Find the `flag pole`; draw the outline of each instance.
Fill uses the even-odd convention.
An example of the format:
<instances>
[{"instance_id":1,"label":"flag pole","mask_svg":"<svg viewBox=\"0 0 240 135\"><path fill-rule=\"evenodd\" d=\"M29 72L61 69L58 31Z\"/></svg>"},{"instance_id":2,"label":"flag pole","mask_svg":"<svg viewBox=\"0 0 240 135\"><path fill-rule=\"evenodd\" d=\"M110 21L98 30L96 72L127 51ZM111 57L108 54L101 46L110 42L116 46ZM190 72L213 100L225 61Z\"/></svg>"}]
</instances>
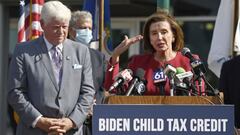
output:
<instances>
[{"instance_id":1,"label":"flag pole","mask_svg":"<svg viewBox=\"0 0 240 135\"><path fill-rule=\"evenodd\" d=\"M168 0L157 0L157 11L163 10L167 12L169 12L170 8L170 1Z\"/></svg>"},{"instance_id":2,"label":"flag pole","mask_svg":"<svg viewBox=\"0 0 240 135\"><path fill-rule=\"evenodd\" d=\"M99 45L100 51L103 51L104 49L104 34L103 36L104 30L104 0L99 0L100 4L98 5L100 5L99 10Z\"/></svg>"},{"instance_id":3,"label":"flag pole","mask_svg":"<svg viewBox=\"0 0 240 135\"><path fill-rule=\"evenodd\" d=\"M30 17L29 22L30 26L29 27L30 31L29 29L29 37L26 36L27 41L28 39L31 40L32 40L32 20L33 22L32 17L32 4L33 6L32 0L30 0L30 5L29 9L30 7L29 16Z\"/></svg>"}]
</instances>

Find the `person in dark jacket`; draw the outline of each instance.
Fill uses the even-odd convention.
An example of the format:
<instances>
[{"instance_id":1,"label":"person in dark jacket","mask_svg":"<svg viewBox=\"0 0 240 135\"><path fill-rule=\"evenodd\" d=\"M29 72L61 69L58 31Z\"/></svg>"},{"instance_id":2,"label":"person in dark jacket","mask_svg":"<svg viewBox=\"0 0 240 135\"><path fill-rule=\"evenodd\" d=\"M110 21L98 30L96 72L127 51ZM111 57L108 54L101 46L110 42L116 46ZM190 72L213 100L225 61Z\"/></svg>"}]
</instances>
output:
<instances>
[{"instance_id":1,"label":"person in dark jacket","mask_svg":"<svg viewBox=\"0 0 240 135\"><path fill-rule=\"evenodd\" d=\"M78 11L80 10L72 12L72 14L69 27L69 36L71 39L81 43L89 47L91 58L92 66L92 70L94 86L96 91L95 98L95 103L99 104L102 103L104 96L104 91L103 86L105 73L106 65L105 55L99 51L90 47L91 41L93 37L92 34L92 25L93 27L92 17L91 13L87 11ZM88 135L93 134L91 130L92 126L91 122L92 112L90 112L88 116L88 118L85 122L83 126L83 131L84 135Z\"/></svg>"}]
</instances>

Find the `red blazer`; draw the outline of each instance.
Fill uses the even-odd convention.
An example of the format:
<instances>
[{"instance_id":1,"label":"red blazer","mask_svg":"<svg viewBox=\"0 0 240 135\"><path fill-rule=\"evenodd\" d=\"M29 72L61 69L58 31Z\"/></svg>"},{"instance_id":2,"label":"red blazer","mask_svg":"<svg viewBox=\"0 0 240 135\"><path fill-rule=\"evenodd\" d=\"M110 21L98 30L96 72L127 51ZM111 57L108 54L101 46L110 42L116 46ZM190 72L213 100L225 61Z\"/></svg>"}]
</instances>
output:
<instances>
[{"instance_id":1,"label":"red blazer","mask_svg":"<svg viewBox=\"0 0 240 135\"><path fill-rule=\"evenodd\" d=\"M177 54L175 58L169 61L163 63L163 62L156 61L153 54L146 54L134 56L132 57L130 63L129 61L128 68L131 69L135 74L135 71L139 68L141 68L145 70L145 76L144 76L147 81L147 83L146 87L147 91L143 94L146 95L160 95L159 87L155 86L154 83L153 76L155 71L160 68L165 68L166 65L169 64L176 68L179 67L181 67L185 69L185 71L191 71L192 67L191 69L190 61L187 57L183 56L180 52L177 52ZM117 62L117 64L113 66L113 69L109 71L110 70L107 70L105 78L105 82L104 87L108 90L113 82L114 82L114 77L118 74L119 70L119 65ZM165 87L165 95L170 95L169 90L170 92L170 88L169 81L168 78ZM109 64L108 69L110 69L111 66ZM197 56L196 56L197 58L199 57Z\"/></svg>"}]
</instances>

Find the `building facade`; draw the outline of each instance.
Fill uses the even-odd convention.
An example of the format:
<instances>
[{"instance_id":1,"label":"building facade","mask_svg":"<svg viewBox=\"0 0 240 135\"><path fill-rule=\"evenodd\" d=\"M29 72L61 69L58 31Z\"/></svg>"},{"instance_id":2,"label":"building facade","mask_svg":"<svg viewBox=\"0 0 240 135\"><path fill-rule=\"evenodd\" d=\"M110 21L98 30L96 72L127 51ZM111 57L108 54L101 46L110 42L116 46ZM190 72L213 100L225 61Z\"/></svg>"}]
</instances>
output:
<instances>
[{"instance_id":1,"label":"building facade","mask_svg":"<svg viewBox=\"0 0 240 135\"><path fill-rule=\"evenodd\" d=\"M170 0L170 12L176 17L183 29L185 36L185 45L194 53L198 54L205 64L207 61L207 55L209 51L211 42L214 25L217 13L220 2L220 0ZM8 107L6 99L7 91L7 81L8 63L17 41L17 26L19 11L19 0L0 0L0 109L1 107L0 116L0 133L8 135L14 134L11 127L11 121L9 117ZM150 15L157 10L157 0L110 0L111 19L112 37L114 47L120 43L124 36L124 35L128 35L130 37L142 33L143 26L146 18ZM129 50L121 59L121 65L124 67L128 58L134 54L138 54L143 52L143 47L142 43L137 43L139 44L132 46ZM83 0L59 0L69 6L72 11L77 10L82 10Z\"/></svg>"}]
</instances>

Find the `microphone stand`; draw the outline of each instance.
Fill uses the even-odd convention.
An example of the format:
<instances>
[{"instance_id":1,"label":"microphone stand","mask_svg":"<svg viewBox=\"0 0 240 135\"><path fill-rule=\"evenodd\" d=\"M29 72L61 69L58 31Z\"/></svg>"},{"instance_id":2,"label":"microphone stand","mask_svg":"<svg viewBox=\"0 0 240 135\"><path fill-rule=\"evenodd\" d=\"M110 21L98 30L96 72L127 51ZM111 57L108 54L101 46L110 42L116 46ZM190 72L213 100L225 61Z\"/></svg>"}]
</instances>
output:
<instances>
[{"instance_id":1,"label":"microphone stand","mask_svg":"<svg viewBox=\"0 0 240 135\"><path fill-rule=\"evenodd\" d=\"M191 96L190 92L188 88L185 88L177 85L175 86L176 90L176 95L179 96ZM192 95L194 95L193 93ZM196 94L195 93L195 95L196 95Z\"/></svg>"},{"instance_id":2,"label":"microphone stand","mask_svg":"<svg viewBox=\"0 0 240 135\"><path fill-rule=\"evenodd\" d=\"M165 85L160 84L159 87L160 95L165 95L165 86L164 88Z\"/></svg>"},{"instance_id":3,"label":"microphone stand","mask_svg":"<svg viewBox=\"0 0 240 135\"><path fill-rule=\"evenodd\" d=\"M133 80L133 81L128 90L126 94L126 96L130 96L130 95L132 92L135 86L135 85L132 84L136 84L138 81L138 79L137 79Z\"/></svg>"},{"instance_id":4,"label":"microphone stand","mask_svg":"<svg viewBox=\"0 0 240 135\"><path fill-rule=\"evenodd\" d=\"M169 80L170 86L170 96L174 96L174 87L175 89L174 84L174 80L172 76L171 76Z\"/></svg>"},{"instance_id":5,"label":"microphone stand","mask_svg":"<svg viewBox=\"0 0 240 135\"><path fill-rule=\"evenodd\" d=\"M116 95L124 95L124 88L123 87L125 86L122 86L118 87L116 91Z\"/></svg>"},{"instance_id":6,"label":"microphone stand","mask_svg":"<svg viewBox=\"0 0 240 135\"><path fill-rule=\"evenodd\" d=\"M155 86L156 91L159 91L159 95L163 95L164 97L165 93L165 87L166 81L158 83L154 83L154 84L156 87Z\"/></svg>"},{"instance_id":7,"label":"microphone stand","mask_svg":"<svg viewBox=\"0 0 240 135\"><path fill-rule=\"evenodd\" d=\"M207 86L210 88L212 96L214 96L219 95L219 91L213 88L206 78L203 72L200 70L200 72L198 78L197 77L199 84L200 93L201 95L202 85L202 79L203 79Z\"/></svg>"},{"instance_id":8,"label":"microphone stand","mask_svg":"<svg viewBox=\"0 0 240 135\"><path fill-rule=\"evenodd\" d=\"M178 96L190 96L191 95L189 90L189 86L187 84L183 83L178 83L180 84L176 83L175 84L175 89L176 93L174 93Z\"/></svg>"},{"instance_id":9,"label":"microphone stand","mask_svg":"<svg viewBox=\"0 0 240 135\"><path fill-rule=\"evenodd\" d=\"M204 75L202 77L208 87L210 88L212 96L217 96L215 95L219 96L219 91L213 88L213 86L211 86L211 85L206 79Z\"/></svg>"},{"instance_id":10,"label":"microphone stand","mask_svg":"<svg viewBox=\"0 0 240 135\"><path fill-rule=\"evenodd\" d=\"M199 96L203 95L202 94L202 80L200 76L198 79L199 92Z\"/></svg>"}]
</instances>

